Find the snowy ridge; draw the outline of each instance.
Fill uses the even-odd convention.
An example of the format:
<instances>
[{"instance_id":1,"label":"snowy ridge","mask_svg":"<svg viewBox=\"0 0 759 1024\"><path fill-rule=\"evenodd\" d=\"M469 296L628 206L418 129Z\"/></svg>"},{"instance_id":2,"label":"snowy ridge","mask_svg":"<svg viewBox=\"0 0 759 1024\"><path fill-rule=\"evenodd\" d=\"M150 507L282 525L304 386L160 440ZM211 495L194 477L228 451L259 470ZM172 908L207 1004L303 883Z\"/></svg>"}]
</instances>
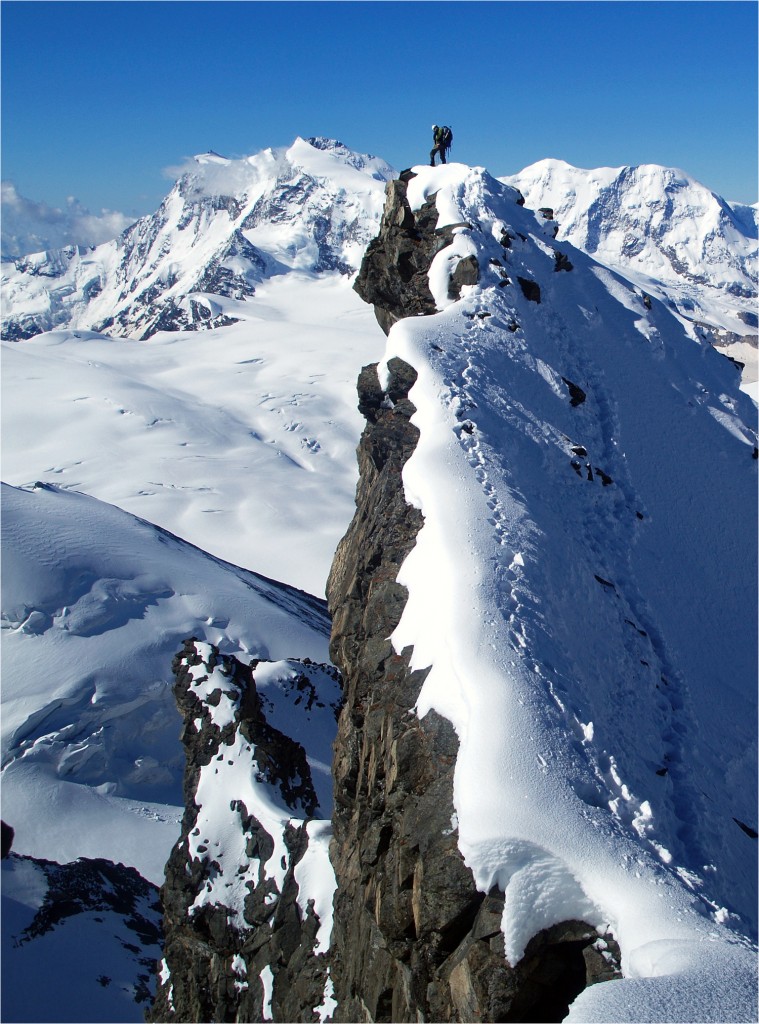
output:
<instances>
[{"instance_id":1,"label":"snowy ridge","mask_svg":"<svg viewBox=\"0 0 759 1024\"><path fill-rule=\"evenodd\" d=\"M75 1023L141 1021L152 997L154 964L160 953L161 912L157 887L147 882L132 869L103 860L80 860L66 865L11 854L2 861L2 1012L4 1021L37 1022L44 1020Z\"/></svg>"},{"instance_id":2,"label":"snowy ridge","mask_svg":"<svg viewBox=\"0 0 759 1024\"><path fill-rule=\"evenodd\" d=\"M2 265L4 312L3 337L16 340L58 327L106 331L115 336L147 338L162 330L205 329L235 321L238 304L255 293L257 285L266 278L292 270L315 272L334 270L348 274L355 271L365 246L375 232L381 211L384 182L394 175L390 167L377 158L355 154L330 139L298 139L287 149L268 149L254 156L231 161L212 153L195 157L156 212L137 221L115 240L90 249L75 246L25 257Z\"/></svg>"},{"instance_id":3,"label":"snowy ridge","mask_svg":"<svg viewBox=\"0 0 759 1024\"><path fill-rule=\"evenodd\" d=\"M298 901L305 919L308 899L317 899L323 911L317 942L318 951L325 952L329 945L331 902L334 880L327 854L330 835L329 818L314 818L316 811L329 814L332 802L328 757L335 731L336 713L341 697L339 682L320 665L284 663L256 665L254 672L256 689L272 709L278 708L291 737L297 725L313 770L306 779L298 775L278 781L266 768L268 758L259 752L253 739L238 727L242 693L234 684L224 663L215 662L210 644L194 645L200 660L188 670L192 680L189 692L198 704L196 728L202 730L205 716L220 735L219 755L201 767L194 799L198 812L187 846L190 861L207 862L207 880L187 912L191 918L205 905L227 907L235 928L245 929L245 901L253 889L262 887L268 905L274 904L283 891L286 874L293 867L285 835L286 827L308 823L309 844L304 857L294 868L300 887ZM256 857L248 853L249 833L240 820L252 815L272 841L266 854ZM312 690L311 697L303 706L287 684L299 678ZM319 781L316 803L314 785Z\"/></svg>"},{"instance_id":4,"label":"snowy ridge","mask_svg":"<svg viewBox=\"0 0 759 1024\"><path fill-rule=\"evenodd\" d=\"M683 171L654 165L583 170L560 160L546 158L501 181L519 187L531 209L546 208L554 213L559 239L566 240L618 272L647 293L668 302L695 330L706 329L710 338L746 365L745 384L756 388L757 280L759 249L757 238L758 209L726 202Z\"/></svg>"},{"instance_id":5,"label":"snowy ridge","mask_svg":"<svg viewBox=\"0 0 759 1024\"><path fill-rule=\"evenodd\" d=\"M407 500L421 509L426 522L398 577L410 596L392 643L398 652L413 644L412 668L430 668L416 712L434 708L453 722L461 744L454 788L462 851L483 893L496 884L507 893L502 927L512 964L536 930L574 915L613 932L622 946L625 975L649 979L636 996L635 1014L660 1012L662 1000L671 1019L687 1019L697 997L703 1020L754 1019L753 957L742 944L755 930L755 844L735 823L753 810L755 621L756 473L753 405L738 389L737 370L707 345L687 336L676 319L656 301L649 309L632 285L554 240L543 218L515 205L513 193L482 170L453 165L418 169L407 191L413 209L436 191L439 225L468 223L434 261L428 277L440 314L401 321L390 331L386 356L407 360L420 375L411 392L421 439L403 474ZM593 987L580 997L569 1019L629 1020L628 982ZM457 261L476 253L481 277L456 303L448 297L447 280ZM703 487L705 466L719 464L719 485ZM727 961L732 962L731 987L718 980Z\"/></svg>"}]
</instances>

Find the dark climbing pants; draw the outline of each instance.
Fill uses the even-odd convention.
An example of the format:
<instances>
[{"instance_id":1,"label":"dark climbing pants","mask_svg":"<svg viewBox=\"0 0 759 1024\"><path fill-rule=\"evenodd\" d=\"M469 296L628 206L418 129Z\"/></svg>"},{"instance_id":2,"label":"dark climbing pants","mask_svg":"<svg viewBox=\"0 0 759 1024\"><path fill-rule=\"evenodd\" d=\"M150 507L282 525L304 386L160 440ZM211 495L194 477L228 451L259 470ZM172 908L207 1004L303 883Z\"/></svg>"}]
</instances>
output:
<instances>
[{"instance_id":1,"label":"dark climbing pants","mask_svg":"<svg viewBox=\"0 0 759 1024\"><path fill-rule=\"evenodd\" d=\"M435 154L439 153L442 165L446 163L445 148L442 144L436 144L431 151L430 156L430 165L435 167Z\"/></svg>"}]
</instances>

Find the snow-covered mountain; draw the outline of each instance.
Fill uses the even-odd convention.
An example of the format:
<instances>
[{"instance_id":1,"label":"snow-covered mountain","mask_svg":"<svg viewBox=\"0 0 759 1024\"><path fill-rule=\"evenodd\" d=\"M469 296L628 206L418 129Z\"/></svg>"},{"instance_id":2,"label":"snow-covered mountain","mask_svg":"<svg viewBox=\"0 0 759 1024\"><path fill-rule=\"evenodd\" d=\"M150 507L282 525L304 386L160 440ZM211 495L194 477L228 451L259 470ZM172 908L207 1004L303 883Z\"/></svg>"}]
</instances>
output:
<instances>
[{"instance_id":1,"label":"snow-covered mountain","mask_svg":"<svg viewBox=\"0 0 759 1024\"><path fill-rule=\"evenodd\" d=\"M4 1020L37 1024L41 1021L100 1024L139 1019L140 1010L149 1008L154 987L155 962L162 950L161 911L157 888L131 869L104 859L82 859L64 864L12 854L2 860L2 917L2 1011Z\"/></svg>"},{"instance_id":2,"label":"snow-covered mountain","mask_svg":"<svg viewBox=\"0 0 759 1024\"><path fill-rule=\"evenodd\" d=\"M654 165L584 170L557 159L544 159L502 180L520 189L531 209L543 208L556 221L558 239L567 240L603 264L618 271L647 294L662 299L732 357L746 364L745 382L755 390L757 378L757 281L759 254L757 208L728 202L681 170Z\"/></svg>"},{"instance_id":3,"label":"snow-covered mountain","mask_svg":"<svg viewBox=\"0 0 759 1024\"><path fill-rule=\"evenodd\" d=\"M407 206L388 207L382 231L404 234L382 281L400 301L387 342L349 276L378 227L389 167L324 140L297 140L292 148L232 162L209 154L181 178L157 214L96 250L40 255L2 268L10 338L58 322L59 329L3 344L3 812L16 830L15 853L51 861L101 857L136 867L154 883L180 832L183 757L170 683L172 658L193 635L212 681L211 645L253 669L266 718L302 745L322 806L314 819L268 793L239 737L237 708L222 722L227 682L204 685L200 711L223 761L198 771L201 839L181 840L190 878L220 895L239 867L254 890L218 904L255 917L285 905L323 942L334 877L327 878L327 717L314 726L293 679L305 677L326 709L335 704L334 678L326 669L328 622L321 596L335 549L352 516L360 419L354 382L363 364L381 362L375 389L363 373L362 413L410 421L420 440L404 471L390 472L386 496L422 511L424 524L396 582L383 559L396 542L363 505L367 567L337 559L359 610L337 607L342 629L353 614L370 635L365 651L341 639L342 657L379 661L382 685L344 710L338 740L338 819L355 800L359 833L346 851L344 826L333 842L333 864L349 862L369 887L354 901L339 869L333 942L345 942L347 912L399 931L388 945L354 940L355 958L390 948L383 967L367 962L368 1014L383 1017L405 988L387 965L408 943L429 941L431 984L456 989L458 1020L476 1003L475 969L481 938L512 966L537 933L573 917L619 943L624 981L589 988L572 1008L572 1020L693 1019L750 1017L744 944L755 931L755 409L739 388L739 372L671 309L674 292L602 265L556 235L553 224L479 167L416 168L406 178ZM282 1018L290 978L243 927L218 976L226 998ZM480 910L434 932L450 901L428 856L438 841L468 876ZM455 786L409 751L435 715L454 725L444 759ZM335 976L308 1006L322 1020L338 1006L350 956L335 945ZM402 837L392 801L416 783L437 802L428 815L407 809ZM314 871L286 845L290 821L313 834ZM742 250L738 243L715 272L727 310ZM161 1005L182 982L174 961L161 965ZM216 770L254 810L213 793ZM687 279L705 312L718 307L707 287ZM402 395L392 381L399 360L412 367ZM373 467L381 473L386 455L367 441ZM409 319L404 306L414 290L425 298ZM399 620L390 645L384 603ZM447 947L473 921L479 934Z\"/></svg>"},{"instance_id":4,"label":"snow-covered mountain","mask_svg":"<svg viewBox=\"0 0 759 1024\"><path fill-rule=\"evenodd\" d=\"M269 149L249 158L230 160L211 152L195 157L192 167L182 175L155 214L141 218L113 241L90 249L74 246L27 256L2 265L4 315L3 338L19 340L59 326L107 331L111 336L149 338L159 331L194 330L234 323L237 304L253 294L259 282L290 269L353 273L370 238L375 234L382 203L382 186L394 172L379 158L356 154L330 139L298 139L287 149Z\"/></svg>"}]
</instances>

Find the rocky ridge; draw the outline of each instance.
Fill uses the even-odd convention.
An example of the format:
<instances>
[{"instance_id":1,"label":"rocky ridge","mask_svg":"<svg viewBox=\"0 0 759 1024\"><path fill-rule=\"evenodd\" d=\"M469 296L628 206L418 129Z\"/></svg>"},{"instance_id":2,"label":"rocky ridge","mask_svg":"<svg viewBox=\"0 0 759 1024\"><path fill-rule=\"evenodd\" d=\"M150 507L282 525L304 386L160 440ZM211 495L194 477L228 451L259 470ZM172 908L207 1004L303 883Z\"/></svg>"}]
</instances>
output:
<instances>
[{"instance_id":1,"label":"rocky ridge","mask_svg":"<svg viewBox=\"0 0 759 1024\"><path fill-rule=\"evenodd\" d=\"M160 950L160 908L157 889L133 868L101 858L81 858L66 864L16 854L10 851L13 830L3 822L2 896L3 900L2 1015L4 1020L29 1020L30 1004L53 1020L93 1019L111 1004L119 1005L127 1020L144 1011L152 997L154 961ZM39 984L41 963L44 967L48 992L29 998L29 985ZM58 1005L64 987L67 993L65 1010ZM70 984L73 973L77 983Z\"/></svg>"},{"instance_id":2,"label":"rocky ridge","mask_svg":"<svg viewBox=\"0 0 759 1024\"><path fill-rule=\"evenodd\" d=\"M426 673L409 670L410 647L396 654L389 638L401 617L407 593L395 578L422 525L421 513L405 501L400 474L418 439L409 392L417 375L411 366L398 358L389 360L387 384L381 386L375 365L364 368L359 378L359 407L368 421L358 451L360 473L356 515L337 551L327 589L333 620L331 655L345 679L345 703L340 719L333 766L335 791L333 861L337 882L332 948L337 1020L411 1021L416 1020L561 1020L574 996L586 985L618 974L616 942L581 921L567 921L534 937L520 963L507 963L501 926L503 892L479 892L459 850L452 788L458 741L450 722L432 710L420 719L412 712ZM385 333L400 318L437 311L426 279L433 257L453 239L458 224L438 232L434 195L415 213L406 200L408 172L387 186L387 201L378 238L368 247L355 287L373 305ZM448 296L455 297L463 284L477 282L476 258L464 257L452 272Z\"/></svg>"}]
</instances>

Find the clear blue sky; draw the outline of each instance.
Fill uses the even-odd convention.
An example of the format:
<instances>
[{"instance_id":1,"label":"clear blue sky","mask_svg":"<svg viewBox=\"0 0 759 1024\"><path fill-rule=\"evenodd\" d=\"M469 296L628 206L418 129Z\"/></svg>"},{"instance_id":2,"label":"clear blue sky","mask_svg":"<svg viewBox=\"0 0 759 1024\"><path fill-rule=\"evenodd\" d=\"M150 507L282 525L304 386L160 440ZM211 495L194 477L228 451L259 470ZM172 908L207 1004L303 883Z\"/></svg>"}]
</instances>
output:
<instances>
[{"instance_id":1,"label":"clear blue sky","mask_svg":"<svg viewBox=\"0 0 759 1024\"><path fill-rule=\"evenodd\" d=\"M753 2L666 0L450 2L285 2L154 0L59 2L4 0L2 8L2 173L27 197L60 206L70 194L95 211L105 207L133 214L153 211L170 186L162 170L208 148L235 157L290 143L295 136L324 135L340 139L353 149L380 155L400 169L427 158L432 121L451 124L455 132L453 158L508 175L543 157L558 157L583 168L652 162L681 168L730 200L757 201L757 4Z\"/></svg>"}]
</instances>

